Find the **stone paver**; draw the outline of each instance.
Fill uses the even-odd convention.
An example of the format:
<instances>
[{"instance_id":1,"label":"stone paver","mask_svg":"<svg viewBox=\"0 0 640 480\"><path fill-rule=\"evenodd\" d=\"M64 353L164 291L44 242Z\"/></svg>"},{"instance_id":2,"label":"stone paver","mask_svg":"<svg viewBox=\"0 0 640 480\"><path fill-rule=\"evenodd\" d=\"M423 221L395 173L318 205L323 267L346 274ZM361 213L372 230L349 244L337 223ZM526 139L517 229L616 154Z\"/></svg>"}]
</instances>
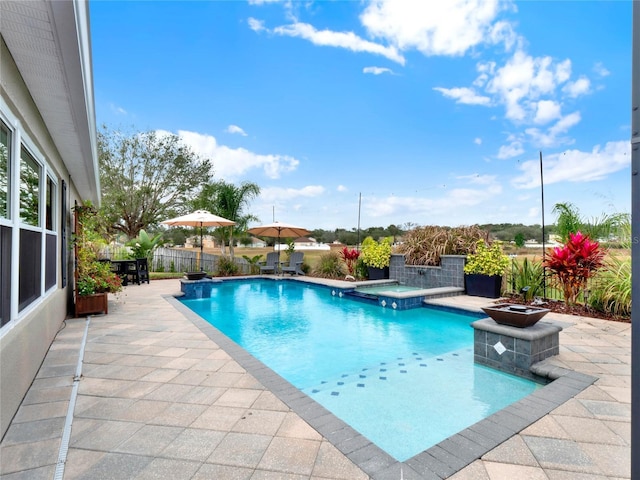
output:
<instances>
[{"instance_id":1,"label":"stone paver","mask_svg":"<svg viewBox=\"0 0 640 480\"><path fill-rule=\"evenodd\" d=\"M546 368L560 368L598 377L594 383L557 407L545 409L548 414L512 435L508 430L523 420L507 412L443 443L440 457L424 453L405 463L397 463L364 438L340 423L226 339L212 334L212 328L183 310L169 297L180 291L177 279L130 286L119 297L110 297L109 315L91 317L64 473L64 479L151 479L156 478L266 480L364 480L373 472L375 479L436 479L448 476L457 480L547 479L554 480L609 480L630 478L630 345L631 325L550 314L545 318L562 323L560 354L544 361ZM53 478L86 319L68 319L58 334L40 370L0 446L0 474L3 479ZM434 300L438 304L478 310L491 300L464 296ZM488 452L467 465L456 454L475 450ZM527 404L537 410L552 404L542 397ZM548 391L550 395L563 395L573 384L566 381L565 386Z\"/></svg>"}]
</instances>

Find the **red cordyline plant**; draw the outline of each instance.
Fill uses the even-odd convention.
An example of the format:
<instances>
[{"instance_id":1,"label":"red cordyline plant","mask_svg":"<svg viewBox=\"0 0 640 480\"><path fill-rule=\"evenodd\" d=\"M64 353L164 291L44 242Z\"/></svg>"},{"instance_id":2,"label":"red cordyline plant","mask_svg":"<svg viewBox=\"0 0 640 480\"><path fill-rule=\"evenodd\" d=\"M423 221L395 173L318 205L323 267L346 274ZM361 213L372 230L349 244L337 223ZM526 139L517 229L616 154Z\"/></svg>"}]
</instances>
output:
<instances>
[{"instance_id":1,"label":"red cordyline plant","mask_svg":"<svg viewBox=\"0 0 640 480\"><path fill-rule=\"evenodd\" d=\"M345 246L340 253L342 259L345 263L348 269L349 275L354 276L355 266L361 252L355 249L350 249Z\"/></svg>"},{"instance_id":2,"label":"red cordyline plant","mask_svg":"<svg viewBox=\"0 0 640 480\"><path fill-rule=\"evenodd\" d=\"M587 235L578 232L569 235L569 239L564 246L553 248L547 255L544 263L546 267L550 269L563 290L564 300L567 305L573 305L577 303L578 294L586 287L587 280L595 275L596 271L603 266L604 251L600 249L599 243L590 239Z\"/></svg>"}]
</instances>

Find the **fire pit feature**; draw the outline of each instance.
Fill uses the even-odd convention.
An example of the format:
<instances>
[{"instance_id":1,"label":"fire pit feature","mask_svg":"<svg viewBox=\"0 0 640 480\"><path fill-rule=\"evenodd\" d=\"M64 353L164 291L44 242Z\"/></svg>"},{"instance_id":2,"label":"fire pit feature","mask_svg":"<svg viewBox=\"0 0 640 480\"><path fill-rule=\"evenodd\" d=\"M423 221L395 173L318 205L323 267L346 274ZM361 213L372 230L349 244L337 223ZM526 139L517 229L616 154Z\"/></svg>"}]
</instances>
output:
<instances>
[{"instance_id":1,"label":"fire pit feature","mask_svg":"<svg viewBox=\"0 0 640 480\"><path fill-rule=\"evenodd\" d=\"M186 272L184 273L185 277L189 280L199 280L204 279L207 274L206 272L201 271L199 272Z\"/></svg>"},{"instance_id":2,"label":"fire pit feature","mask_svg":"<svg viewBox=\"0 0 640 480\"><path fill-rule=\"evenodd\" d=\"M511 326L521 328L532 326L548 313L551 310L543 308L525 305L511 304L499 304L489 307L483 307L482 310L497 323Z\"/></svg>"}]
</instances>

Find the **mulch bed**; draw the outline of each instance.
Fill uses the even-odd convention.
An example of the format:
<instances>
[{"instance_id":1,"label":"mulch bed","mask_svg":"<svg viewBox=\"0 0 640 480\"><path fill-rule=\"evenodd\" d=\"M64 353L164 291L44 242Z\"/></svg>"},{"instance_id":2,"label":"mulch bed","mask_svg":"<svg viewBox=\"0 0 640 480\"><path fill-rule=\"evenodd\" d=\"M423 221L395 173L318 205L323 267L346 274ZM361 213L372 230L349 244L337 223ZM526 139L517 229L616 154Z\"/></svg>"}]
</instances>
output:
<instances>
[{"instance_id":1,"label":"mulch bed","mask_svg":"<svg viewBox=\"0 0 640 480\"><path fill-rule=\"evenodd\" d=\"M495 303L508 303L537 306L547 308L552 312L556 313L595 318L612 321L627 323L631 323L631 319L628 317L624 317L616 316L602 312L597 311L591 308L581 304L575 305L566 305L563 301L555 300L547 300L544 304L528 302L524 301L521 296L516 295L504 297Z\"/></svg>"}]
</instances>

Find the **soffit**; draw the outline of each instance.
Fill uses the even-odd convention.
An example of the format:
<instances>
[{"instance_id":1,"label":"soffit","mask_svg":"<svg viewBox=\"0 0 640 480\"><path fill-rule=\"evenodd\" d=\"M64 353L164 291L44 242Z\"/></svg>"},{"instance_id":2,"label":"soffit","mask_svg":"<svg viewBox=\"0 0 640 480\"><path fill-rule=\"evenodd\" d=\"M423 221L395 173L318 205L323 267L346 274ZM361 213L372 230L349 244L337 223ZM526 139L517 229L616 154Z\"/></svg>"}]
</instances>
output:
<instances>
[{"instance_id":1,"label":"soffit","mask_svg":"<svg viewBox=\"0 0 640 480\"><path fill-rule=\"evenodd\" d=\"M1 32L7 46L59 152L71 175L72 180L83 199L90 199L95 203L99 203L99 173L97 160L95 120L89 27L88 3L83 1L57 0L11 1L1 0L0 5Z\"/></svg>"}]
</instances>

